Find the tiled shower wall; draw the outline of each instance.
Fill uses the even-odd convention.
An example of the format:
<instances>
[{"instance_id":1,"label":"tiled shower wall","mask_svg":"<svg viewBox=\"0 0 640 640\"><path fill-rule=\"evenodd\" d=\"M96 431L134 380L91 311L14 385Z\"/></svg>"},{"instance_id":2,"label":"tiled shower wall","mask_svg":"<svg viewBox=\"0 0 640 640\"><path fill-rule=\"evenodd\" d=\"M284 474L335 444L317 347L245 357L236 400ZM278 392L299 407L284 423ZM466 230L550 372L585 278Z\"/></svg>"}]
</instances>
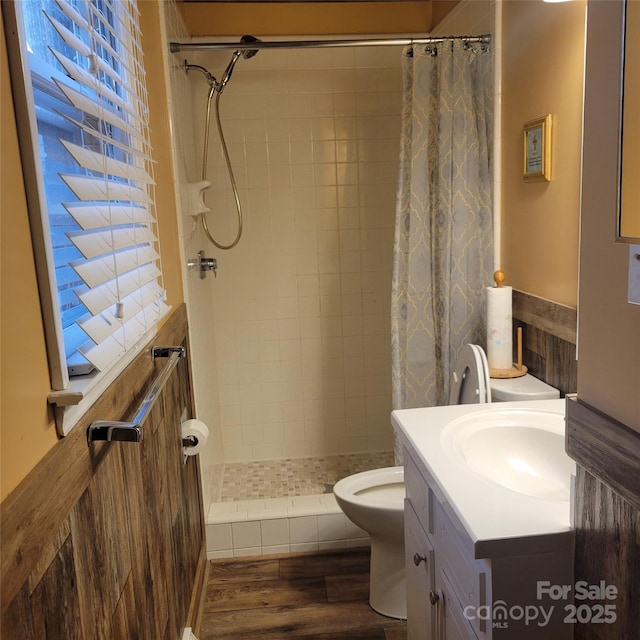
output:
<instances>
[{"instance_id":1,"label":"tiled shower wall","mask_svg":"<svg viewBox=\"0 0 640 640\"><path fill-rule=\"evenodd\" d=\"M217 397L216 371L213 365L215 361L215 343L211 328L214 311L210 280L201 280L197 273L184 270L183 287L189 318L189 336L191 343L191 366L193 374L193 391L196 403L196 416L209 426L210 438L200 457L204 504L207 505L220 494L222 484L224 464L222 441L219 425L219 403ZM181 213L188 211L188 195L185 187L201 169L201 144L192 124L196 107L192 93L191 80L181 67L184 56L169 54L168 45L164 47L166 78L172 136L174 172L180 198L177 204L179 228L181 257L183 264L207 246L200 228L194 229L192 218ZM189 37L175 2L168 0L160 4L163 16L162 27L166 42Z\"/></svg>"},{"instance_id":2,"label":"tiled shower wall","mask_svg":"<svg viewBox=\"0 0 640 640\"><path fill-rule=\"evenodd\" d=\"M205 504L220 497L223 462L309 456L392 448L389 420L390 402L389 305L401 95L401 49L394 47L356 49L269 50L239 61L221 100L222 120L245 212L245 235L236 249L221 252L208 244L200 230L193 231L190 216L182 217L182 246L185 260L201 249L219 261L218 277L200 281L193 272L184 279L190 319L197 413L213 431L208 450L201 457ZM203 76L195 71L186 75L179 66L184 60L205 66L219 79L232 54L228 51L168 54L177 180L183 185L200 179L207 86ZM207 196L210 226L219 240L228 243L236 233L233 203L214 122L212 126L208 176L213 185ZM490 32L491 0L462 2L441 25L444 33ZM188 35L174 1L163 1L167 40L184 38ZM183 214L189 211L183 198Z\"/></svg>"},{"instance_id":3,"label":"tiled shower wall","mask_svg":"<svg viewBox=\"0 0 640 640\"><path fill-rule=\"evenodd\" d=\"M228 252L206 247L207 254L218 259L217 279L209 278L214 304L208 330L215 344L210 390L219 395L220 423L226 462L272 459L391 449L390 405L390 346L389 307L401 108L401 48L369 47L357 49L265 50L248 60L240 59L221 99L221 117L244 211L244 234L238 246ZM206 197L209 225L218 242L227 243L234 238L236 223L233 199L213 118L207 174L213 184ZM189 72L198 141L203 139L207 87L203 74ZM230 51L180 54L220 78L231 55ZM191 180L200 180L199 166Z\"/></svg>"}]
</instances>

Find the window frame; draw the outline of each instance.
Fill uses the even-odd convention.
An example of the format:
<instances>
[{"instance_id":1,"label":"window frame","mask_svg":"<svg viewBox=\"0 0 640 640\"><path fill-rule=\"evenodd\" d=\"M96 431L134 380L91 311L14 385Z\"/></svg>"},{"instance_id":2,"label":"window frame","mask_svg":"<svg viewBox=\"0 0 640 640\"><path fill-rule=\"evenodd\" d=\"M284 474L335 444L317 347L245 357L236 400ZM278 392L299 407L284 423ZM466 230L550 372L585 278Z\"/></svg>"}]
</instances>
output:
<instances>
[{"instance_id":1,"label":"window frame","mask_svg":"<svg viewBox=\"0 0 640 640\"><path fill-rule=\"evenodd\" d=\"M43 165L38 137L39 133L36 112L36 104L32 74L38 75L38 64L31 64L26 49L26 35L15 0L3 0L2 7L9 61L12 90L31 233L45 337L51 385L48 402L53 405L56 428L60 436L66 435L100 396L150 341L157 331L158 323L171 309L167 304L155 322L106 368L78 377L70 377L67 368L67 360L55 268L55 263ZM154 188L152 184L145 187L152 201L152 223L155 237L154 244L158 257L156 261L160 274L155 280L163 289L160 243L154 196ZM70 80L63 72L57 71L58 76L64 83ZM43 82L55 86L54 82L41 75ZM143 133L148 137L148 130Z\"/></svg>"}]
</instances>

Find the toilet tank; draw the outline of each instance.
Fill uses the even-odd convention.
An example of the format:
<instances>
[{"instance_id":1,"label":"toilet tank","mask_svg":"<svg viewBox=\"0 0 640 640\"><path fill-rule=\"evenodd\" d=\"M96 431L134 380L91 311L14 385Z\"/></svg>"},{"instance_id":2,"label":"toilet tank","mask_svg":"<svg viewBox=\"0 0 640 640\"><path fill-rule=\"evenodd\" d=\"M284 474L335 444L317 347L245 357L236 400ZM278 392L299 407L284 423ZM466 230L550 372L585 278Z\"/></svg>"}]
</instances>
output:
<instances>
[{"instance_id":1,"label":"toilet tank","mask_svg":"<svg viewBox=\"0 0 640 640\"><path fill-rule=\"evenodd\" d=\"M491 393L492 401L499 402L529 400L558 399L560 396L559 390L549 385L535 377L529 374L516 378L491 378Z\"/></svg>"}]
</instances>

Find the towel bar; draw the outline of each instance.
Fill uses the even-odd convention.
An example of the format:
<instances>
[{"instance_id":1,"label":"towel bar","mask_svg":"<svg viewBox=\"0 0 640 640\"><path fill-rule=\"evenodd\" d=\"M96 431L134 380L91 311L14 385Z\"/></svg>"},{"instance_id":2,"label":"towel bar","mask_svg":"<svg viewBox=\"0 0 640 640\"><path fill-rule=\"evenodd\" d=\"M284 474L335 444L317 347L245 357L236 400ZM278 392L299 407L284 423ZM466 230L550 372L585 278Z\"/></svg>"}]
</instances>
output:
<instances>
[{"instance_id":1,"label":"towel bar","mask_svg":"<svg viewBox=\"0 0 640 640\"><path fill-rule=\"evenodd\" d=\"M179 359L186 356L186 351L184 347L162 347L154 346L151 351L152 358L169 357L168 361L160 372L153 385L143 400L131 422L100 420L92 422L87 429L87 442L89 446L95 441L119 441L140 442L142 438L142 426L164 386L177 364Z\"/></svg>"}]
</instances>

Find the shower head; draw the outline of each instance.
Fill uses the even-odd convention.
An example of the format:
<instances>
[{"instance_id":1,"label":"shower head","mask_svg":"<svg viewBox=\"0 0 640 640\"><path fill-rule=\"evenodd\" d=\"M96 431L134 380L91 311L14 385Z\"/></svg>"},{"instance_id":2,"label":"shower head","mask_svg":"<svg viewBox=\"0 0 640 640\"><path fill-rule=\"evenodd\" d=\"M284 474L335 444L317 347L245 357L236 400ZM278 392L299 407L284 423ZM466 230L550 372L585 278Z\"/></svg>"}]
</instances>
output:
<instances>
[{"instance_id":1,"label":"shower head","mask_svg":"<svg viewBox=\"0 0 640 640\"><path fill-rule=\"evenodd\" d=\"M230 79L236 63L241 56L248 59L254 56L258 53L258 49L246 49L242 50L236 50L233 55L231 60L229 63L217 88L220 94ZM259 39L249 35L243 35L240 41L241 44L246 44L260 42Z\"/></svg>"},{"instance_id":2,"label":"shower head","mask_svg":"<svg viewBox=\"0 0 640 640\"><path fill-rule=\"evenodd\" d=\"M247 44L252 43L261 42L261 40L253 36L249 35L244 35L241 39L241 44ZM254 56L258 53L258 49L246 49L242 51L242 55L246 60Z\"/></svg>"},{"instance_id":3,"label":"shower head","mask_svg":"<svg viewBox=\"0 0 640 640\"><path fill-rule=\"evenodd\" d=\"M205 75L210 87L210 98L216 92L221 93L230 79L235 65L241 56L246 59L252 58L258 53L258 49L244 49L240 50L235 50L232 57L223 74L221 82L219 81L205 68L196 64L190 64L185 59L182 67L187 74L191 70L196 70ZM240 41L242 45L261 42L259 39L249 35L243 35Z\"/></svg>"}]
</instances>

